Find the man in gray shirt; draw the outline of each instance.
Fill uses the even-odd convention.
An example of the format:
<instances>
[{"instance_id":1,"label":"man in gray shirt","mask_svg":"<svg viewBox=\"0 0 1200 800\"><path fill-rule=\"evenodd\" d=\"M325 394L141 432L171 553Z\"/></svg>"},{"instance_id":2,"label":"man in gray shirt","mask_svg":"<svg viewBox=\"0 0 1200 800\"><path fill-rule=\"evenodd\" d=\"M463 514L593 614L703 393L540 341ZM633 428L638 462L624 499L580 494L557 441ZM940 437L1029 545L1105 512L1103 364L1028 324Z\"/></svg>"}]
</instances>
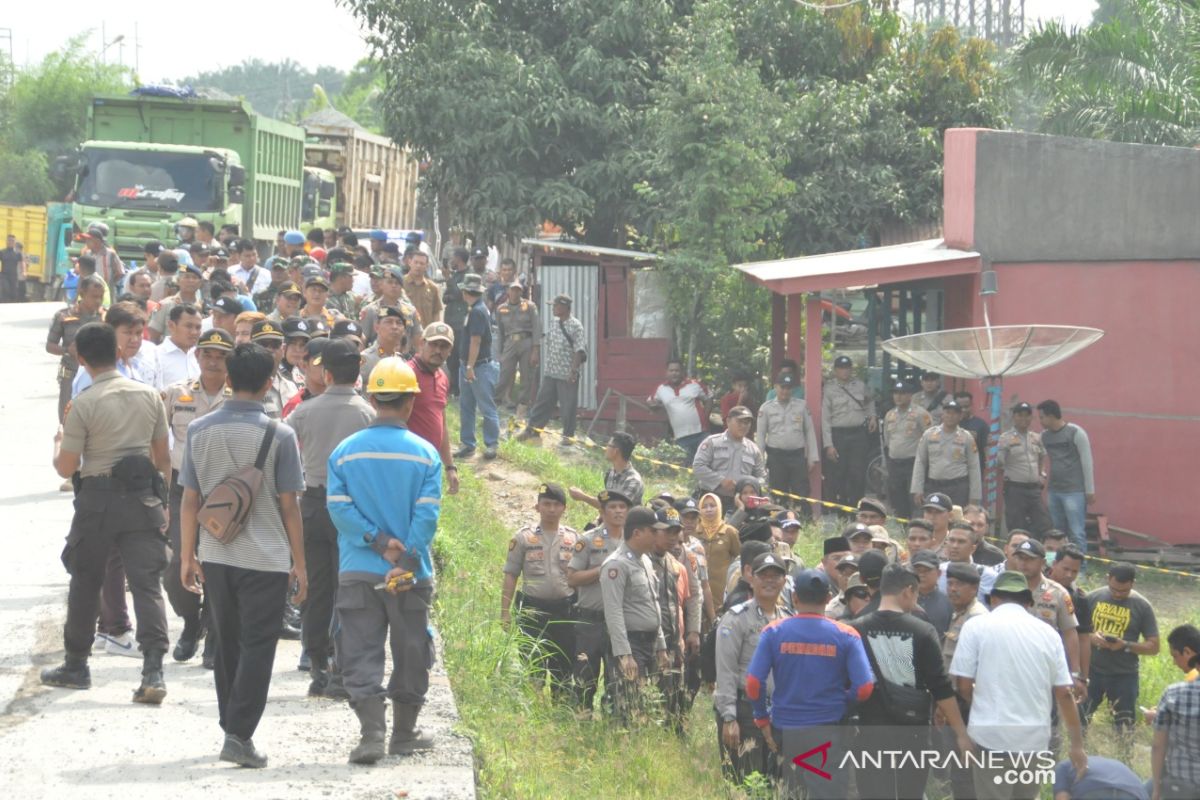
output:
<instances>
[{"instance_id":1,"label":"man in gray shirt","mask_svg":"<svg viewBox=\"0 0 1200 800\"><path fill-rule=\"evenodd\" d=\"M693 465L695 477L702 491L714 493L721 499L723 508L727 510L735 508L734 497L737 485L742 480L749 479L760 485L768 477L764 455L756 443L747 438L753 418L752 412L745 406L735 406L730 411L726 420L727 430L723 433L710 436L703 441L697 449Z\"/></svg>"},{"instance_id":2,"label":"man in gray shirt","mask_svg":"<svg viewBox=\"0 0 1200 800\"><path fill-rule=\"evenodd\" d=\"M181 503L181 577L184 588L207 596L217 643L215 677L220 724L226 736L220 759L256 769L267 766L267 758L255 749L252 738L265 708L284 607L290 584L297 587L291 601L302 604L308 591L301 515L298 498L305 486L296 436L290 427L270 421L262 405L276 370L273 355L260 345L249 343L237 346L227 361L232 396L217 410L191 423L179 479L185 491ZM239 536L225 544L198 527L202 499L238 470L253 465L270 425L275 426L263 468L262 484Z\"/></svg>"},{"instance_id":3,"label":"man in gray shirt","mask_svg":"<svg viewBox=\"0 0 1200 800\"><path fill-rule=\"evenodd\" d=\"M1079 425L1063 421L1061 405L1055 400L1045 400L1036 406L1043 429L1041 440L1050 464L1047 499L1050 516L1055 528L1067 530L1076 546L1087 554L1086 524L1086 507L1095 503L1095 487L1092 454L1088 435Z\"/></svg>"},{"instance_id":4,"label":"man in gray shirt","mask_svg":"<svg viewBox=\"0 0 1200 800\"><path fill-rule=\"evenodd\" d=\"M1095 590L1087 595L1094 630L1090 635L1092 654L1088 679L1088 698L1083 712L1088 718L1107 698L1111 704L1117 732L1127 734L1132 732L1138 708L1139 678L1139 656L1156 656L1160 649L1159 634L1155 613L1149 601L1133 588L1136 576L1134 564L1116 563L1109 567L1106 587Z\"/></svg>"}]
</instances>

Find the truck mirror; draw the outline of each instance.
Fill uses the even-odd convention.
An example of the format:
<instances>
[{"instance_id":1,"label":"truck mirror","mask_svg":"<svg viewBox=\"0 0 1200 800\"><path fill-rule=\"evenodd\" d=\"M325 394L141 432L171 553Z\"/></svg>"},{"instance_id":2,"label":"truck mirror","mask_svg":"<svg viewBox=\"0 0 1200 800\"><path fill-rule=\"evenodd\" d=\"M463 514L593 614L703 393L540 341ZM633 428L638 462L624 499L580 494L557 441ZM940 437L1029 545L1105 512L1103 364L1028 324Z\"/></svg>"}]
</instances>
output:
<instances>
[{"instance_id":1,"label":"truck mirror","mask_svg":"<svg viewBox=\"0 0 1200 800\"><path fill-rule=\"evenodd\" d=\"M322 181L320 187L320 198L323 200L330 200L334 198L335 194L335 183L331 181Z\"/></svg>"},{"instance_id":2,"label":"truck mirror","mask_svg":"<svg viewBox=\"0 0 1200 800\"><path fill-rule=\"evenodd\" d=\"M244 187L246 172L244 167L239 165L229 165L229 185L231 189L235 187Z\"/></svg>"},{"instance_id":3,"label":"truck mirror","mask_svg":"<svg viewBox=\"0 0 1200 800\"><path fill-rule=\"evenodd\" d=\"M241 204L245 201L244 187L239 185L235 186L230 185L228 192L229 202L232 204Z\"/></svg>"}]
</instances>

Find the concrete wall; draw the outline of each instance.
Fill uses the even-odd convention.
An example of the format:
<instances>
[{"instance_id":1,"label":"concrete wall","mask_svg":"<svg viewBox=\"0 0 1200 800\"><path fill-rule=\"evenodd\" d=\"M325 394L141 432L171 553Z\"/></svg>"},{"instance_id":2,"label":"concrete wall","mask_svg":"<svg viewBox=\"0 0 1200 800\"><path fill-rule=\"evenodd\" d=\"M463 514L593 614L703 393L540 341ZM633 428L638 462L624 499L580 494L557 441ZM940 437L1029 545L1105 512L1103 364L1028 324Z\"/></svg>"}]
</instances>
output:
<instances>
[{"instance_id":1,"label":"concrete wall","mask_svg":"<svg viewBox=\"0 0 1200 800\"><path fill-rule=\"evenodd\" d=\"M946 132L945 197L945 235L949 245L977 250L990 262L1162 260L1200 258L1200 150L1116 143L1033 134L957 128Z\"/></svg>"},{"instance_id":2,"label":"concrete wall","mask_svg":"<svg viewBox=\"0 0 1200 800\"><path fill-rule=\"evenodd\" d=\"M1196 347L1200 345L1200 315L1195 314L1194 299L1200 295L1200 260L1164 262L1046 263L996 264L1000 290L991 303L991 321L996 325L1027 323L1083 325L1103 329L1106 337L1067 361L1028 376L1006 379L1004 385L1005 406L1010 406L1014 397L1036 404L1042 399L1056 399L1063 405L1065 418L1087 429L1096 459L1097 510L1107 514L1112 524L1176 543L1200 543L1200 530L1194 524L1193 504L1184 499L1194 497L1197 456L1200 451L1200 371L1197 367Z\"/></svg>"}]
</instances>

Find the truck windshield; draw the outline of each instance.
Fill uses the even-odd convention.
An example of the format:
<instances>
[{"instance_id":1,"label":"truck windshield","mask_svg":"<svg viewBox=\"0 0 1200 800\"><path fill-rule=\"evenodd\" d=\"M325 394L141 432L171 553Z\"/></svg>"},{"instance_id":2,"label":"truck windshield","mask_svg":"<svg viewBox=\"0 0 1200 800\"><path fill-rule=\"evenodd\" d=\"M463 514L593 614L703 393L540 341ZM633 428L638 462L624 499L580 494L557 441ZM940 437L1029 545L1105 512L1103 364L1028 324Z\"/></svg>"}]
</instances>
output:
<instances>
[{"instance_id":1,"label":"truck windshield","mask_svg":"<svg viewBox=\"0 0 1200 800\"><path fill-rule=\"evenodd\" d=\"M86 152L87 168L80 183L79 202L92 205L163 209L175 211L198 212L219 210L220 183L207 155L199 153L175 153L117 149L87 148Z\"/></svg>"}]
</instances>

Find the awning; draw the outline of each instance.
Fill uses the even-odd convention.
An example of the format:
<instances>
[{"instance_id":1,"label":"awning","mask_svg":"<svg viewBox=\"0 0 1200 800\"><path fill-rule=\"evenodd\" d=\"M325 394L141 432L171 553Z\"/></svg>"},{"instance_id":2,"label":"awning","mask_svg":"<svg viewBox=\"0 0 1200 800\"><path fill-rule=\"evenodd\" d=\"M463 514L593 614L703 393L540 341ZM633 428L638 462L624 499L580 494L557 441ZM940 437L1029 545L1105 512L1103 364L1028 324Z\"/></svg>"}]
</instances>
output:
<instances>
[{"instance_id":1,"label":"awning","mask_svg":"<svg viewBox=\"0 0 1200 800\"><path fill-rule=\"evenodd\" d=\"M980 272L980 253L947 248L941 238L896 245L769 261L740 264L733 267L780 296L872 285L900 283L959 275L968 275Z\"/></svg>"},{"instance_id":2,"label":"awning","mask_svg":"<svg viewBox=\"0 0 1200 800\"><path fill-rule=\"evenodd\" d=\"M597 246L555 239L545 239L527 238L521 240L521 244L547 251L556 251L566 253L579 253L598 256L611 256L636 261L657 261L657 255L643 252Z\"/></svg>"}]
</instances>

